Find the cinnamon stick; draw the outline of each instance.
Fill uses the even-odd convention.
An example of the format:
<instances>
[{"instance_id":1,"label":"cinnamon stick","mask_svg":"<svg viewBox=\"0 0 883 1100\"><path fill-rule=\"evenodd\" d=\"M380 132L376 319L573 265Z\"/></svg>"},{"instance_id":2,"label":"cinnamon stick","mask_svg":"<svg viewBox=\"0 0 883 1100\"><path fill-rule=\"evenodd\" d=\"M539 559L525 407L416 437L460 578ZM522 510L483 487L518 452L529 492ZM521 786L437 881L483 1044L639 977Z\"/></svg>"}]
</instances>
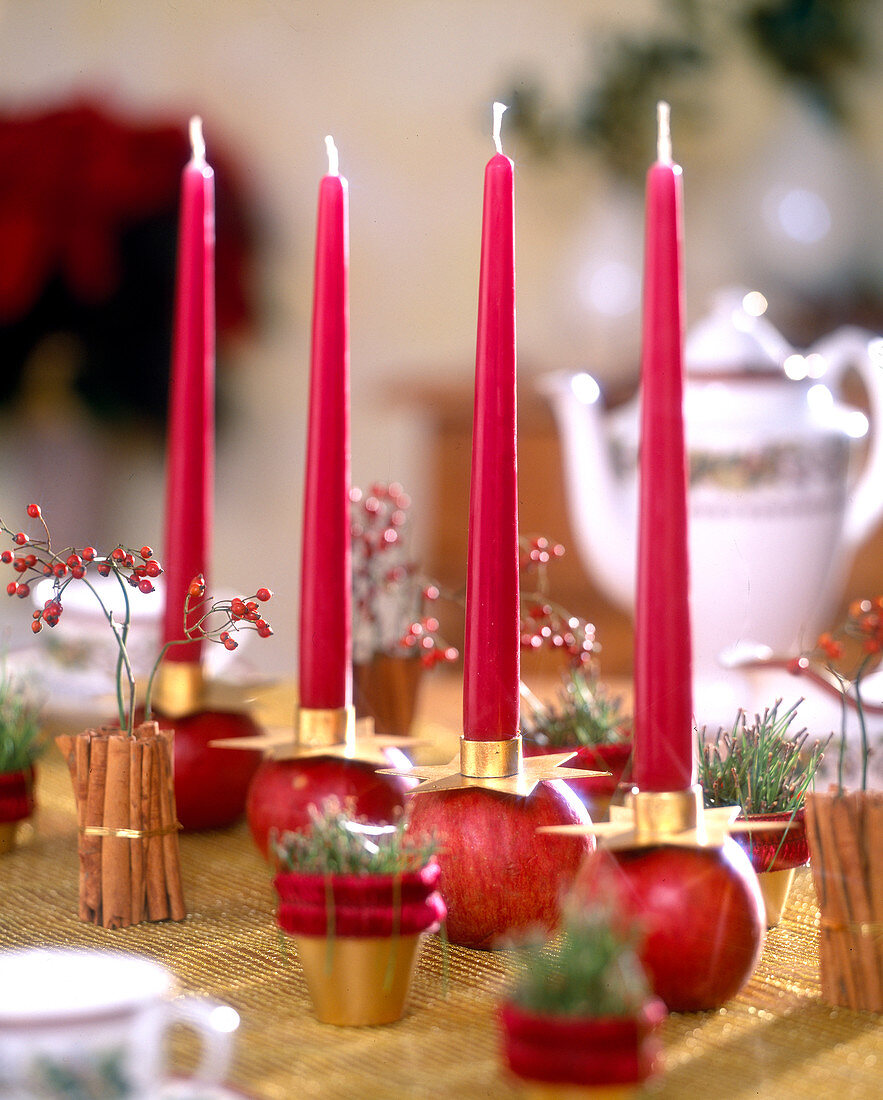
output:
<instances>
[{"instance_id":1,"label":"cinnamon stick","mask_svg":"<svg viewBox=\"0 0 883 1100\"><path fill-rule=\"evenodd\" d=\"M85 811L83 825L85 829L104 826L104 800L107 766L107 738L90 729L82 735L88 747L88 754L84 774L80 773L78 761L78 784L84 791ZM80 847L80 879L82 896L88 920L98 924L102 923L102 837L82 833Z\"/></svg>"},{"instance_id":2,"label":"cinnamon stick","mask_svg":"<svg viewBox=\"0 0 883 1100\"><path fill-rule=\"evenodd\" d=\"M174 730L159 730L157 739L161 781L161 805L163 838L163 853L166 887L168 892L171 920L183 920L186 916L181 877L173 776L173 746Z\"/></svg>"},{"instance_id":3,"label":"cinnamon stick","mask_svg":"<svg viewBox=\"0 0 883 1100\"><path fill-rule=\"evenodd\" d=\"M865 818L868 806L867 792L857 791L845 796L841 816L847 824L842 827L843 843L841 865L850 899L852 922L849 929L856 974L858 994L856 1004L849 1006L859 1010L871 1010L883 1000L880 969L877 963L877 951L872 933L873 919L871 896L870 870L874 852L872 847L866 847Z\"/></svg>"},{"instance_id":4,"label":"cinnamon stick","mask_svg":"<svg viewBox=\"0 0 883 1100\"><path fill-rule=\"evenodd\" d=\"M144 781L149 793L147 825L148 837L147 848L146 887L148 919L153 920L169 919L169 911L163 857L161 795L161 779L156 738L143 741Z\"/></svg>"},{"instance_id":5,"label":"cinnamon stick","mask_svg":"<svg viewBox=\"0 0 883 1100\"><path fill-rule=\"evenodd\" d=\"M143 746L140 740L133 737L128 742L130 756L129 767L129 813L130 827L134 830L140 831L144 829L142 810L142 768ZM146 840L141 838L129 840L130 850L131 895L131 923L136 924L143 921L145 896L144 860Z\"/></svg>"},{"instance_id":6,"label":"cinnamon stick","mask_svg":"<svg viewBox=\"0 0 883 1100\"><path fill-rule=\"evenodd\" d=\"M113 834L115 830L129 830L130 765L129 737L119 732L107 736L107 768L105 790L103 827L111 832L103 837L101 882L102 890L102 925L107 928L128 927L131 923L131 907L130 838Z\"/></svg>"},{"instance_id":7,"label":"cinnamon stick","mask_svg":"<svg viewBox=\"0 0 883 1100\"><path fill-rule=\"evenodd\" d=\"M815 844L811 863L819 901L822 920L819 945L821 986L824 999L835 1004L853 1004L857 997L857 989L848 937L845 930L849 922L849 905L843 881L838 869L838 848L834 828L834 805L843 797L840 793L816 794L808 797L807 801L813 826L813 837Z\"/></svg>"}]
</instances>

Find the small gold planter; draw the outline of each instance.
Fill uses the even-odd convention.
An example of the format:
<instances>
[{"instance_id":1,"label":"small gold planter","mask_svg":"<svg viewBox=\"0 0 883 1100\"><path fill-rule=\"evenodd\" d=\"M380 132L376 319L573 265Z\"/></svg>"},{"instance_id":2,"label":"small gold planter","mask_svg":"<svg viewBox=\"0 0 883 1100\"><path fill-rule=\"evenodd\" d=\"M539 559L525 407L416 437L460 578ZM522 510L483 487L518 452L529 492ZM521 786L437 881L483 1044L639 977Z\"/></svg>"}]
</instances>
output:
<instances>
[{"instance_id":1,"label":"small gold planter","mask_svg":"<svg viewBox=\"0 0 883 1100\"><path fill-rule=\"evenodd\" d=\"M320 1022L341 1026L366 1026L392 1023L402 1017L416 964L421 936L417 934L386 937L327 937L292 934L297 949L317 1018Z\"/></svg>"},{"instance_id":2,"label":"small gold planter","mask_svg":"<svg viewBox=\"0 0 883 1100\"><path fill-rule=\"evenodd\" d=\"M793 881L795 872L794 868L762 872L757 874L766 914L766 925L768 929L775 927L779 922L788 899Z\"/></svg>"}]
</instances>

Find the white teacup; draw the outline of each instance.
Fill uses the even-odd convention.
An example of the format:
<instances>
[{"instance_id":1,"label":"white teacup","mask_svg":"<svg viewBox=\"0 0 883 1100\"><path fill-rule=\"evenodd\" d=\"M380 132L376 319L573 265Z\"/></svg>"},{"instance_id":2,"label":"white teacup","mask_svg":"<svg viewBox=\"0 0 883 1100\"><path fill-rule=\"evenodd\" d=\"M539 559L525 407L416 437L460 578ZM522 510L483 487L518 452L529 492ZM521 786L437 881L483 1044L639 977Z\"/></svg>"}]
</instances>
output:
<instances>
[{"instance_id":1,"label":"white teacup","mask_svg":"<svg viewBox=\"0 0 883 1100\"><path fill-rule=\"evenodd\" d=\"M163 1038L170 1026L177 1022L198 1031L204 1047L196 1078L208 1084L223 1080L229 1064L233 1033L239 1025L238 1013L225 1005L193 998L173 997L174 978L162 965L137 955L57 949L22 951L0 954L0 1099L5 1100L154 1100L162 1095L166 1070Z\"/></svg>"}]
</instances>

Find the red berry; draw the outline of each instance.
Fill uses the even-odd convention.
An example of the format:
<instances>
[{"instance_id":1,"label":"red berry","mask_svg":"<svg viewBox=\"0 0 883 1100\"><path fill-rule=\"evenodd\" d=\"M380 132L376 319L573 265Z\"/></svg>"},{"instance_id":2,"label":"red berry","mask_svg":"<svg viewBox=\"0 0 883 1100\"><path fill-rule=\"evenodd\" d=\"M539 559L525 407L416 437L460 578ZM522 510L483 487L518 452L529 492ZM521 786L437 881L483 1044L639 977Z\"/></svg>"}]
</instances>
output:
<instances>
[{"instance_id":1,"label":"red berry","mask_svg":"<svg viewBox=\"0 0 883 1100\"><path fill-rule=\"evenodd\" d=\"M141 548L140 553L142 559L148 559L153 557L153 551L151 547L146 545Z\"/></svg>"},{"instance_id":2,"label":"red berry","mask_svg":"<svg viewBox=\"0 0 883 1100\"><path fill-rule=\"evenodd\" d=\"M230 636L229 631L222 631L219 636L220 641L225 642Z\"/></svg>"},{"instance_id":3,"label":"red berry","mask_svg":"<svg viewBox=\"0 0 883 1100\"><path fill-rule=\"evenodd\" d=\"M257 632L260 637L265 638L270 636L274 633L272 629L267 623L260 619L256 625Z\"/></svg>"},{"instance_id":4,"label":"red berry","mask_svg":"<svg viewBox=\"0 0 883 1100\"><path fill-rule=\"evenodd\" d=\"M21 583L16 586L16 594L19 598L23 598L27 597L30 593L30 589L28 583Z\"/></svg>"},{"instance_id":5,"label":"red berry","mask_svg":"<svg viewBox=\"0 0 883 1100\"><path fill-rule=\"evenodd\" d=\"M14 581L12 581L7 584L7 594L10 596L15 595L17 588L17 583Z\"/></svg>"},{"instance_id":6,"label":"red berry","mask_svg":"<svg viewBox=\"0 0 883 1100\"><path fill-rule=\"evenodd\" d=\"M94 560L97 552L94 547L88 546L82 550L81 556L84 562L90 562Z\"/></svg>"},{"instance_id":7,"label":"red berry","mask_svg":"<svg viewBox=\"0 0 883 1100\"><path fill-rule=\"evenodd\" d=\"M260 587L256 593L256 599L262 602L268 601L272 597L272 593L267 587Z\"/></svg>"},{"instance_id":8,"label":"red berry","mask_svg":"<svg viewBox=\"0 0 883 1100\"><path fill-rule=\"evenodd\" d=\"M156 578L161 575L162 570L158 562L154 560L150 560L144 567L146 575L152 578Z\"/></svg>"},{"instance_id":9,"label":"red berry","mask_svg":"<svg viewBox=\"0 0 883 1100\"><path fill-rule=\"evenodd\" d=\"M41 510L40 506L35 503L32 503L27 506L27 513L29 517L34 518L39 518L41 515Z\"/></svg>"},{"instance_id":10,"label":"red berry","mask_svg":"<svg viewBox=\"0 0 883 1100\"><path fill-rule=\"evenodd\" d=\"M85 569L83 565L79 565L71 568L71 573L74 578L78 579L82 579L85 575Z\"/></svg>"},{"instance_id":11,"label":"red berry","mask_svg":"<svg viewBox=\"0 0 883 1100\"><path fill-rule=\"evenodd\" d=\"M38 620L34 620L31 624L31 628L33 633L39 633L42 628L42 622Z\"/></svg>"},{"instance_id":12,"label":"red berry","mask_svg":"<svg viewBox=\"0 0 883 1100\"><path fill-rule=\"evenodd\" d=\"M60 578L64 577L67 571L67 567L63 562L58 562L53 566L53 571L56 577Z\"/></svg>"},{"instance_id":13,"label":"red berry","mask_svg":"<svg viewBox=\"0 0 883 1100\"><path fill-rule=\"evenodd\" d=\"M7 564L11 563L13 559L13 555L11 551L5 549L0 555L0 561Z\"/></svg>"},{"instance_id":14,"label":"red berry","mask_svg":"<svg viewBox=\"0 0 883 1100\"><path fill-rule=\"evenodd\" d=\"M104 577L108 577L111 571L111 566L109 562L103 560L98 563L97 566L98 573Z\"/></svg>"},{"instance_id":15,"label":"red berry","mask_svg":"<svg viewBox=\"0 0 883 1100\"><path fill-rule=\"evenodd\" d=\"M25 559L16 557L13 561L13 567L15 571L21 573L26 571L28 567Z\"/></svg>"},{"instance_id":16,"label":"red berry","mask_svg":"<svg viewBox=\"0 0 883 1100\"><path fill-rule=\"evenodd\" d=\"M110 557L114 562L121 563L125 560L126 555L124 550L120 547L116 547L111 553Z\"/></svg>"},{"instance_id":17,"label":"red berry","mask_svg":"<svg viewBox=\"0 0 883 1100\"><path fill-rule=\"evenodd\" d=\"M124 557L124 561L126 566L130 567L134 566L134 555L130 552L126 552Z\"/></svg>"},{"instance_id":18,"label":"red berry","mask_svg":"<svg viewBox=\"0 0 883 1100\"><path fill-rule=\"evenodd\" d=\"M22 532L20 532L15 535L13 540L16 544L21 545L25 545L29 541L27 536Z\"/></svg>"},{"instance_id":19,"label":"red berry","mask_svg":"<svg viewBox=\"0 0 883 1100\"><path fill-rule=\"evenodd\" d=\"M226 649L230 651L235 650L238 646L238 642L231 638L229 636L223 643Z\"/></svg>"},{"instance_id":20,"label":"red berry","mask_svg":"<svg viewBox=\"0 0 883 1100\"><path fill-rule=\"evenodd\" d=\"M140 591L145 594L149 594L155 591L154 586L150 580L146 578L143 578L137 582Z\"/></svg>"},{"instance_id":21,"label":"red berry","mask_svg":"<svg viewBox=\"0 0 883 1100\"><path fill-rule=\"evenodd\" d=\"M43 570L44 575L51 576L54 571L52 565L48 563L44 563Z\"/></svg>"},{"instance_id":22,"label":"red berry","mask_svg":"<svg viewBox=\"0 0 883 1100\"><path fill-rule=\"evenodd\" d=\"M33 568L37 563L37 557L33 554L26 555L24 560L29 568Z\"/></svg>"}]
</instances>

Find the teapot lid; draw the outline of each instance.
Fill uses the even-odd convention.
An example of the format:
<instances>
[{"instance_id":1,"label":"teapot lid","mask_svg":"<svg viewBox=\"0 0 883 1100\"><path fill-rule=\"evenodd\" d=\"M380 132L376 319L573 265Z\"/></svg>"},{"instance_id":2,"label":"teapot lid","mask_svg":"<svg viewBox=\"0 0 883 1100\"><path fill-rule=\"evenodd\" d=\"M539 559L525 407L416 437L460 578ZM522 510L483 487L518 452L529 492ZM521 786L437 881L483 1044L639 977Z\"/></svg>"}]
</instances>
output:
<instances>
[{"instance_id":1,"label":"teapot lid","mask_svg":"<svg viewBox=\"0 0 883 1100\"><path fill-rule=\"evenodd\" d=\"M710 314L694 326L688 335L685 350L685 364L687 374L709 376L726 374L781 375L784 361L794 351L787 341L764 316L768 302L760 292L729 288L716 294Z\"/></svg>"}]
</instances>

